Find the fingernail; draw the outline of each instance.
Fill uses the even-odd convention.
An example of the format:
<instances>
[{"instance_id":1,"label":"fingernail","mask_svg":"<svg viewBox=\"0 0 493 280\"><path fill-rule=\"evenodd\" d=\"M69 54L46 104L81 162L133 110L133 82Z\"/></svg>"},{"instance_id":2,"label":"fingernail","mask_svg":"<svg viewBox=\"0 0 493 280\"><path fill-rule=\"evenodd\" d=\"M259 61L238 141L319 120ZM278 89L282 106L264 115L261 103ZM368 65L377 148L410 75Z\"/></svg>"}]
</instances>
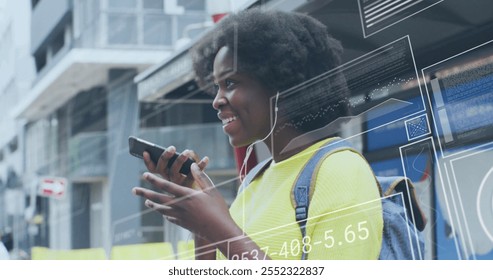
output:
<instances>
[{"instance_id":1,"label":"fingernail","mask_svg":"<svg viewBox=\"0 0 493 280\"><path fill-rule=\"evenodd\" d=\"M154 208L152 207L154 206L152 202L148 200L146 200L145 205L150 208Z\"/></svg>"}]
</instances>

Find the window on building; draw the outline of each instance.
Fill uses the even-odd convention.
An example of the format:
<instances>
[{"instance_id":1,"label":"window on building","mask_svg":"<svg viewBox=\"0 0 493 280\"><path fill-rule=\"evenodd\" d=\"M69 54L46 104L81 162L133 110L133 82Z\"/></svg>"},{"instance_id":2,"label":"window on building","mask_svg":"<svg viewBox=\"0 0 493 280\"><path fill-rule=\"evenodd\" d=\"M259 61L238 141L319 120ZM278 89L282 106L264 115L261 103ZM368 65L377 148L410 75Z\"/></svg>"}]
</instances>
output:
<instances>
[{"instance_id":1,"label":"window on building","mask_svg":"<svg viewBox=\"0 0 493 280\"><path fill-rule=\"evenodd\" d=\"M187 25L198 23L202 23L208 20L205 10L205 0L191 0L183 1L175 0L175 4L181 12L177 14L167 11L165 5L169 3L162 0L106 0L106 8L107 12L104 15L104 21L107 24L104 35L107 39L106 43L109 45L135 45L153 48L160 46L166 46L171 47L177 39L183 36ZM184 35L190 38L194 38L204 30L197 28L193 28Z\"/></svg>"},{"instance_id":2,"label":"window on building","mask_svg":"<svg viewBox=\"0 0 493 280\"><path fill-rule=\"evenodd\" d=\"M178 37L184 37L193 39L200 35L204 30L204 28L189 28L194 25L198 23L202 23L206 21L207 17L205 14L190 14L186 15L178 16L177 21L177 27Z\"/></svg>"},{"instance_id":3,"label":"window on building","mask_svg":"<svg viewBox=\"0 0 493 280\"><path fill-rule=\"evenodd\" d=\"M147 10L156 10L163 11L164 9L164 1L162 0L143 0L143 8Z\"/></svg>"},{"instance_id":4,"label":"window on building","mask_svg":"<svg viewBox=\"0 0 493 280\"><path fill-rule=\"evenodd\" d=\"M8 145L10 153L14 153L18 148L18 137L16 136L10 141L9 141Z\"/></svg>"},{"instance_id":5,"label":"window on building","mask_svg":"<svg viewBox=\"0 0 493 280\"><path fill-rule=\"evenodd\" d=\"M108 17L108 44L138 44L137 19L136 15L126 14L109 14Z\"/></svg>"},{"instance_id":6,"label":"window on building","mask_svg":"<svg viewBox=\"0 0 493 280\"><path fill-rule=\"evenodd\" d=\"M73 100L71 115L72 125L71 131L73 136L81 132L93 132L106 130L107 124L107 91L103 88L95 88L79 93Z\"/></svg>"},{"instance_id":7,"label":"window on building","mask_svg":"<svg viewBox=\"0 0 493 280\"><path fill-rule=\"evenodd\" d=\"M49 198L37 196L36 199L36 208L35 206L36 211L35 216L37 216L41 222L38 226L38 232L34 237L33 244L34 246L49 247L50 243L50 224L48 223L49 219L50 207L50 200Z\"/></svg>"},{"instance_id":8,"label":"window on building","mask_svg":"<svg viewBox=\"0 0 493 280\"><path fill-rule=\"evenodd\" d=\"M59 32L58 33L55 37L52 42L52 51L53 55L56 55L63 47L65 43L65 39L64 32L63 30Z\"/></svg>"},{"instance_id":9,"label":"window on building","mask_svg":"<svg viewBox=\"0 0 493 280\"><path fill-rule=\"evenodd\" d=\"M157 15L144 15L144 44L155 45L171 45L173 40L172 35L172 30L171 19L169 16Z\"/></svg>"},{"instance_id":10,"label":"window on building","mask_svg":"<svg viewBox=\"0 0 493 280\"><path fill-rule=\"evenodd\" d=\"M35 63L37 72L40 72L46 65L47 60L46 59L46 50L42 50L34 54Z\"/></svg>"},{"instance_id":11,"label":"window on building","mask_svg":"<svg viewBox=\"0 0 493 280\"><path fill-rule=\"evenodd\" d=\"M108 2L108 6L109 8L124 9L133 9L137 8L137 0L109 0Z\"/></svg>"},{"instance_id":12,"label":"window on building","mask_svg":"<svg viewBox=\"0 0 493 280\"><path fill-rule=\"evenodd\" d=\"M41 0L31 0L32 9L34 9L36 6L40 1Z\"/></svg>"},{"instance_id":13,"label":"window on building","mask_svg":"<svg viewBox=\"0 0 493 280\"><path fill-rule=\"evenodd\" d=\"M190 11L204 11L205 9L205 0L177 0L177 4L185 8L185 10Z\"/></svg>"},{"instance_id":14,"label":"window on building","mask_svg":"<svg viewBox=\"0 0 493 280\"><path fill-rule=\"evenodd\" d=\"M90 248L90 197L91 185L88 183L74 183L71 187L71 216L72 238L72 248L77 249Z\"/></svg>"}]
</instances>

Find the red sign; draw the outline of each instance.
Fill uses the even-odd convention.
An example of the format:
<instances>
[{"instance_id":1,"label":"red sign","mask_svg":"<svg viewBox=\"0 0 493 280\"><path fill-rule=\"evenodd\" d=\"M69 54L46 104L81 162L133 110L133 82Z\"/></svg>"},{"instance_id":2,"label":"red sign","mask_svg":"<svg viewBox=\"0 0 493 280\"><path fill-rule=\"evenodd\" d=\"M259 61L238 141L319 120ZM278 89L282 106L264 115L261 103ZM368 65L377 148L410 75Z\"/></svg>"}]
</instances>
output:
<instances>
[{"instance_id":1,"label":"red sign","mask_svg":"<svg viewBox=\"0 0 493 280\"><path fill-rule=\"evenodd\" d=\"M53 197L59 199L63 197L67 186L67 180L66 178L58 177L44 177L40 179L38 189L38 195L46 197Z\"/></svg>"}]
</instances>

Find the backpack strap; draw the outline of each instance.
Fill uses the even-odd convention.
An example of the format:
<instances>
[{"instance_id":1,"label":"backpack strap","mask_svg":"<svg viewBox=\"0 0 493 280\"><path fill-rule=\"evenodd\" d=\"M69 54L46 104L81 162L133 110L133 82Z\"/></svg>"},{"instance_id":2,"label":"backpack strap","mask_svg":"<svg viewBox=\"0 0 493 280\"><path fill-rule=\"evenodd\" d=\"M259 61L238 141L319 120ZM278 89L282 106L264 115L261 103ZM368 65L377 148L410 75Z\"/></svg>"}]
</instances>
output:
<instances>
[{"instance_id":1,"label":"backpack strap","mask_svg":"<svg viewBox=\"0 0 493 280\"><path fill-rule=\"evenodd\" d=\"M314 190L312 186L316 181L316 177L321 164L325 158L336 152L345 150L349 150L357 152L348 141L339 138L319 148L319 149L306 164L297 179L293 187L292 198L295 209L296 220L300 227L302 238L306 237L306 227L308 215L308 209L311 196ZM417 201L414 188L409 178L401 176L397 177L379 177L375 177L381 196L385 197L394 193L398 193L402 192L404 196L404 200L406 209L412 209L411 218L419 232L423 230L426 224L426 218ZM306 260L307 255L305 247L303 247L301 260Z\"/></svg>"},{"instance_id":2,"label":"backpack strap","mask_svg":"<svg viewBox=\"0 0 493 280\"><path fill-rule=\"evenodd\" d=\"M306 227L308 215L308 209L312 190L311 183L315 181L313 178L316 174L315 170L317 170L322 159L331 154L337 151L350 149L351 145L348 141L338 138L335 140L331 141L320 148L308 161L299 175L293 187L292 196L294 204L296 221L297 221L300 227L302 238L306 237ZM307 259L306 249L303 247L302 254L302 260Z\"/></svg>"},{"instance_id":3,"label":"backpack strap","mask_svg":"<svg viewBox=\"0 0 493 280\"><path fill-rule=\"evenodd\" d=\"M409 178L401 176L394 176L384 177L376 176L378 182L383 192L383 197L386 197L390 195L395 194L402 193L405 206L406 209L410 209L411 212L408 213L409 218L414 222L414 224L419 231L423 231L427 222L426 217L419 204L415 192L415 188L413 184Z\"/></svg>"}]
</instances>

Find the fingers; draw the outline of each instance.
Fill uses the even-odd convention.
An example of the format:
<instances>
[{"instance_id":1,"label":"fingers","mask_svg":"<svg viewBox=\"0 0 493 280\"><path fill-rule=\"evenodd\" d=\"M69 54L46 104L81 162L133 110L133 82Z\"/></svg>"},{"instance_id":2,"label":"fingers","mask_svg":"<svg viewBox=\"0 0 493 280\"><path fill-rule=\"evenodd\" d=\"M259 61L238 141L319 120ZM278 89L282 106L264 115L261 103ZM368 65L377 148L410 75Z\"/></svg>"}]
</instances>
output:
<instances>
[{"instance_id":1,"label":"fingers","mask_svg":"<svg viewBox=\"0 0 493 280\"><path fill-rule=\"evenodd\" d=\"M168 167L169 161L175 154L177 149L173 146L169 146L161 155L159 159L156 167L156 171L164 178L169 179L170 177L170 171Z\"/></svg>"},{"instance_id":2,"label":"fingers","mask_svg":"<svg viewBox=\"0 0 493 280\"><path fill-rule=\"evenodd\" d=\"M177 196L181 197L184 196L191 195L193 191L192 189L181 186L167 180L160 178L152 173L146 172L143 177L147 181L156 187L173 195L176 197Z\"/></svg>"},{"instance_id":3,"label":"fingers","mask_svg":"<svg viewBox=\"0 0 493 280\"><path fill-rule=\"evenodd\" d=\"M186 176L180 173L180 170L185 162L190 158L194 161L198 161L198 156L191 150L186 150L179 154L175 161L171 167L170 172L170 174L172 181L177 182L180 180L184 180Z\"/></svg>"},{"instance_id":4,"label":"fingers","mask_svg":"<svg viewBox=\"0 0 493 280\"><path fill-rule=\"evenodd\" d=\"M159 203L168 205L171 204L174 198L168 195L159 193L156 192L148 189L137 187L136 187L132 189L133 194L136 195L144 197L149 200L151 200Z\"/></svg>"},{"instance_id":5,"label":"fingers","mask_svg":"<svg viewBox=\"0 0 493 280\"><path fill-rule=\"evenodd\" d=\"M169 205L174 205L174 200L172 197L164 195L151 191L139 187L135 187L132 191L136 195L142 196L148 199L144 202L145 206L163 215L166 219L175 224L181 225L180 216L181 212L179 208L173 207ZM165 204L160 204L159 202L163 203Z\"/></svg>"},{"instance_id":6,"label":"fingers","mask_svg":"<svg viewBox=\"0 0 493 280\"><path fill-rule=\"evenodd\" d=\"M192 188L197 190L202 189L197 183L194 183L195 180L192 173L190 173L187 177L185 181L186 185L188 186L192 186ZM196 164L198 165L200 170L204 171L209 162L209 158L207 157L205 157Z\"/></svg>"},{"instance_id":7,"label":"fingers","mask_svg":"<svg viewBox=\"0 0 493 280\"><path fill-rule=\"evenodd\" d=\"M168 179L173 182L182 185L189 185L190 180L185 180L187 176L180 173L180 170L185 162L190 159L196 162L200 161L199 160L198 155L194 151L190 150L185 150L174 159L172 159L176 154L176 149L174 146L170 146L162 153L155 169L163 178ZM153 166L150 163L148 168ZM191 174L189 177L192 178ZM153 172L152 170L149 171Z\"/></svg>"},{"instance_id":8,"label":"fingers","mask_svg":"<svg viewBox=\"0 0 493 280\"><path fill-rule=\"evenodd\" d=\"M176 218L179 212L180 211L176 209L178 208L170 207L170 206L157 203L151 200L146 200L145 202L145 206L165 216L170 217Z\"/></svg>"},{"instance_id":9,"label":"fingers","mask_svg":"<svg viewBox=\"0 0 493 280\"><path fill-rule=\"evenodd\" d=\"M180 220L176 218L171 216L167 216L165 215L166 217L165 218L172 223L177 225L181 226L181 224Z\"/></svg>"},{"instance_id":10,"label":"fingers","mask_svg":"<svg viewBox=\"0 0 493 280\"><path fill-rule=\"evenodd\" d=\"M183 150L182 155L186 156L185 161L187 157L188 158L190 158L194 161L197 162L199 161L199 157L198 156L193 150L188 150L188 149L184 151Z\"/></svg>"},{"instance_id":11,"label":"fingers","mask_svg":"<svg viewBox=\"0 0 493 280\"><path fill-rule=\"evenodd\" d=\"M209 163L209 158L207 157L205 157L197 163L198 166L200 170L205 170L206 167Z\"/></svg>"},{"instance_id":12,"label":"fingers","mask_svg":"<svg viewBox=\"0 0 493 280\"><path fill-rule=\"evenodd\" d=\"M206 190L214 188L214 185L212 181L204 171L200 169L199 165L197 163L193 163L191 167L191 172L193 176L194 179L202 190Z\"/></svg>"},{"instance_id":13,"label":"fingers","mask_svg":"<svg viewBox=\"0 0 493 280\"><path fill-rule=\"evenodd\" d=\"M150 172L156 172L156 164L151 160L150 155L147 151L144 151L143 156L143 158L145 165Z\"/></svg>"}]
</instances>

